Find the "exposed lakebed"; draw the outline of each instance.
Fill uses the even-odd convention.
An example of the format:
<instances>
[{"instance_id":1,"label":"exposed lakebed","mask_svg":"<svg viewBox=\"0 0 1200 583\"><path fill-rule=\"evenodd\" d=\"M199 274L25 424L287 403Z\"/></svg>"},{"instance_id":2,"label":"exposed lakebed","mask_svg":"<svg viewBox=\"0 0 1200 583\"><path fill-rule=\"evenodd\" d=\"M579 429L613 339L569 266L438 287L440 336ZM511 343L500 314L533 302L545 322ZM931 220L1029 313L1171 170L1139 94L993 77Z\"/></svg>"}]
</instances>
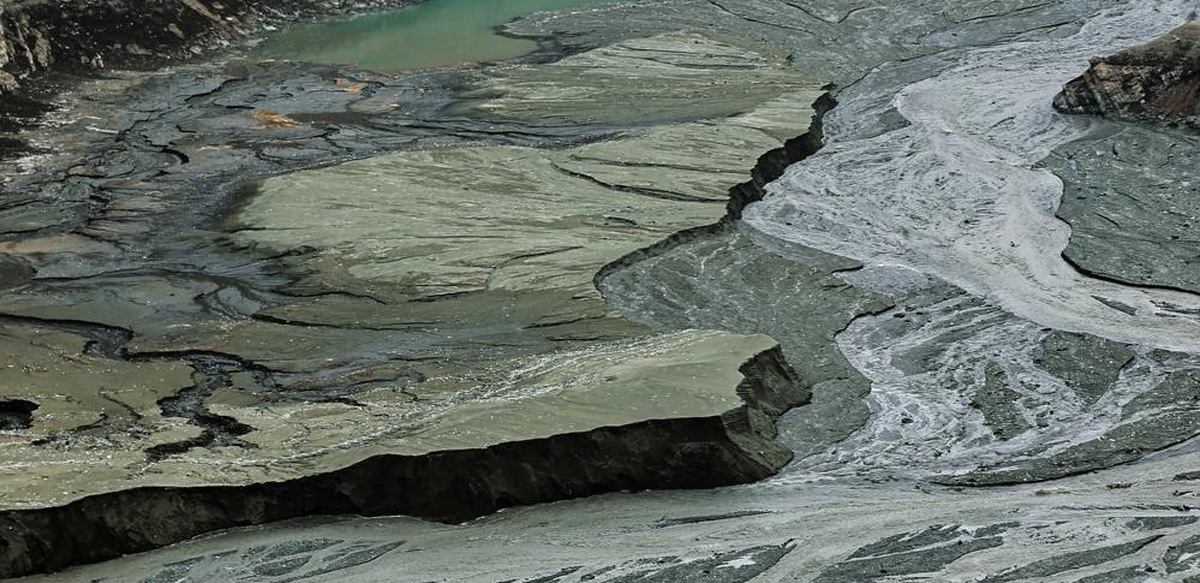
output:
<instances>
[{"instance_id":1,"label":"exposed lakebed","mask_svg":"<svg viewBox=\"0 0 1200 583\"><path fill-rule=\"evenodd\" d=\"M589 441L460 460L496 472L468 488L501 504L619 488L701 484L688 465L716 483L730 467L751 478L796 452L796 461L765 483L704 491L621 494L516 510L455 527L398 519L312 521L255 528L51 577L55 580L237 580L864 581L915 575L953 581L1141 581L1152 572L1183 578L1195 572L1192 505L1197 357L1193 295L1117 284L1120 261L1108 255L1104 229L1090 229L1073 261L1118 276L1092 280L1058 258L1070 235L1054 219L1091 220L1078 201L1059 206L1058 172L1080 193L1112 180L1100 157L1129 140L1145 145L1160 177L1186 171L1188 156L1154 158L1152 152L1192 144L1185 134L1133 132L1051 113L1048 97L1096 51L1114 50L1172 27L1187 13L1186 1L1147 8L1121 2L886 4L748 2L732 5L674 0L520 19L507 31L597 47L550 63L387 76L292 63L233 62L167 72L142 85L103 154L72 165L57 182L37 174L15 179L61 185L20 225L40 226L4 245L22 283L5 290L7 341L53 366L11 374L75 379L83 396L53 400L52 388L12 396L38 405L29 428L9 431L13 459L43 456L95 483L245 484L317 473L418 443L433 448L477 447L481 439L535 437L530 428L579 434L577 422L603 427L649 415L658 421L629 434L591 431ZM285 498L332 492L373 504L396 482L372 482L374 467L292 486ZM557 496L492 490L521 482L512 469L565 476ZM707 440L657 449L637 446L716 431L740 445L699 461ZM89 366L135 383L90 393ZM528 465L570 450L596 456L581 466ZM27 508L80 495L26 486ZM212 524L289 515L222 510ZM783 416L777 447L762 421L806 400L813 401ZM677 427L671 421L719 415L725 425ZM638 475L636 454L673 462ZM733 386L760 412L737 418ZM840 85L832 112L817 86ZM97 217L85 210L97 192L107 199ZM117 458L81 467L80 452ZM1173 282L1172 268L1148 266L1158 279ZM272 493L250 489L237 496L264 502ZM151 513L175 500L149 496ZM454 491L453 481L414 489ZM231 183L232 173L263 178Z\"/></svg>"}]
</instances>

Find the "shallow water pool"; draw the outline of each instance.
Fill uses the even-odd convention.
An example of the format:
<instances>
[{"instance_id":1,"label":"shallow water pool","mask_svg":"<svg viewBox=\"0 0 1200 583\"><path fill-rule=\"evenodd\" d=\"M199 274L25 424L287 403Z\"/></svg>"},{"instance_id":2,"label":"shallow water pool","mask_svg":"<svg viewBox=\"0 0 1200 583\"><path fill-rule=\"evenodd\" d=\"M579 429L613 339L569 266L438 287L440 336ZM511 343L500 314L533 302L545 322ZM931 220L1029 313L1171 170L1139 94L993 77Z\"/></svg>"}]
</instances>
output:
<instances>
[{"instance_id":1,"label":"shallow water pool","mask_svg":"<svg viewBox=\"0 0 1200 583\"><path fill-rule=\"evenodd\" d=\"M496 27L523 15L535 12L614 3L618 0L430 0L404 9L325 23L293 27L268 37L256 52L263 57L353 66L380 72L392 72L512 58L535 51L538 45L533 40L505 37L496 33Z\"/></svg>"}]
</instances>

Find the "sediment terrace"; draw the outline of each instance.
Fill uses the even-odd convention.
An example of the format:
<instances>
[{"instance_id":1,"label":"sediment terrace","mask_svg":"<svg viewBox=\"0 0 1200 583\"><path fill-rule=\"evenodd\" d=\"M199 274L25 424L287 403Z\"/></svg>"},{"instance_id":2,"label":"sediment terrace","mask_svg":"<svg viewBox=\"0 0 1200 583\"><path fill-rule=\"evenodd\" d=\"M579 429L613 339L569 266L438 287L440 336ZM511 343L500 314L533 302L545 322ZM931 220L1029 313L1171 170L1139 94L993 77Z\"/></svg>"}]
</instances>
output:
<instances>
[{"instance_id":1,"label":"sediment terrace","mask_svg":"<svg viewBox=\"0 0 1200 583\"><path fill-rule=\"evenodd\" d=\"M14 207L10 225L45 224L3 245L9 262L25 270L26 280L7 290L4 342L12 349L5 397L37 406L28 420L5 436L5 575L53 569L175 542L214 529L314 514L405 514L457 521L504 507L621 489L707 487L761 479L785 465L793 453L773 440L775 418L809 399L806 386L766 336L701 330L656 333L609 310L592 281L605 265L686 230L726 221L790 161L812 152L816 136L786 143L830 105L811 81L751 51L694 34L674 33L609 45L543 67L490 70L459 97L416 89L459 72L430 73L390 84L373 76L349 77L328 68L293 64L194 66L143 81L129 109L144 112L119 121L102 154L64 161L62 174L32 173L16 180L73 192ZM406 151L276 176L242 187L232 181L233 173L293 169L332 157L382 153L392 147ZM571 91L588 91L596 107L580 111ZM681 117L684 99L700 99L707 107ZM183 229L162 231L165 213ZM631 117L630 95L645 106ZM420 106L434 113L415 124Z\"/></svg>"}]
</instances>

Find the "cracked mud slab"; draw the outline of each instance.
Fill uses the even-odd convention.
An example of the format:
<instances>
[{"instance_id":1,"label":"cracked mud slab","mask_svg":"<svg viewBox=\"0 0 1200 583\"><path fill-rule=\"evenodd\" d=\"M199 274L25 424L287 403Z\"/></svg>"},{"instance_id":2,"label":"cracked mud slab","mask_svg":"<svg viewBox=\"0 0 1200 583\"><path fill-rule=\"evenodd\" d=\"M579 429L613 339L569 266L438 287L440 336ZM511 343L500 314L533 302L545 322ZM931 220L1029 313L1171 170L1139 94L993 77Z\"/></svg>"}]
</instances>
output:
<instances>
[{"instance_id":1,"label":"cracked mud slab","mask_svg":"<svg viewBox=\"0 0 1200 583\"><path fill-rule=\"evenodd\" d=\"M717 108L722 115L741 113L747 104L765 103L762 109L722 119L630 131L614 141L556 150L500 146L408 152L268 179L239 213L233 241L277 254L298 251L287 268L307 274L297 285L317 296L282 300L269 289L231 284L239 275L133 273L30 283L12 291L5 309L45 321L93 322L132 332L120 347L121 355L164 361L186 370L194 358L224 359L230 371L205 398L210 412L248 425L247 450L220 448L162 462L209 467L221 460L273 459L276 449L321 468L312 456L393 431L412 403L460 404L470 399L455 393L512 364L509 359L547 352L549 341L593 340L644 336L645 330L609 313L592 284L595 272L606 263L685 228L714 222L724 215L728 188L744 180L760 152L779 146L781 128L808 122L818 92L801 78L746 51L694 35L671 35L575 56L546 75L522 98L510 96L497 109L509 109L570 84L576 75L591 70L603 75L616 113L623 86L611 75L627 69L658 81L650 106L675 111L676 101L730 68L738 75L768 75L738 102ZM330 131L297 121L257 127L242 109L175 123L176 131L140 130L142 139L188 153L180 178L216 167L210 156L234 156L239 148L267 142L307 141ZM295 99L296 89L326 83L319 73L284 78L264 94L237 72L193 75L193 86L150 81L147 92L183 92L227 108L248 104L286 116L360 102L362 96L337 86ZM74 173L104 179L140 173L138 162L123 168L111 161ZM149 405L189 385L182 382L145 401ZM272 472L240 469L239 484ZM350 383L352 399L337 403L338 387ZM309 391L324 391L330 402L310 403ZM152 115L170 119L186 112L167 108ZM150 204L129 215L135 220L158 207ZM55 267L44 255L32 255L45 270ZM109 206L107 219L119 225L123 217ZM29 255L29 243L13 243L9 248ZM354 434L339 437L339 428L352 421ZM390 419L375 430L363 431L374 419ZM233 145L231 150L209 147L219 139ZM538 103L541 112L555 112L554 104ZM463 355L455 365L445 360L455 352ZM644 176L623 170L645 168Z\"/></svg>"}]
</instances>

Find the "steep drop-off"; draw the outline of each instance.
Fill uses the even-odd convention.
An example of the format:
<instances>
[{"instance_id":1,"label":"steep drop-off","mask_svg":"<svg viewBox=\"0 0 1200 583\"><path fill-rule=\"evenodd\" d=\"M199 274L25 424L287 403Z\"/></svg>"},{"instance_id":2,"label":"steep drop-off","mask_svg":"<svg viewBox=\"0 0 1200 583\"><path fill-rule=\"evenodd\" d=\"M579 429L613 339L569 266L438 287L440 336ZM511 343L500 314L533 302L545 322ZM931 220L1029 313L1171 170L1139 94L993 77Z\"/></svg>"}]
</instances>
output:
<instances>
[{"instance_id":1,"label":"steep drop-off","mask_svg":"<svg viewBox=\"0 0 1200 583\"><path fill-rule=\"evenodd\" d=\"M686 51L641 51L680 30L763 56L761 63L722 49L723 67L682 67L676 84L643 75L630 100L615 99L621 77L575 69L559 84L554 69L489 67L461 73L446 93L435 75L396 79L278 64L164 78L148 97L190 92L187 108L150 105L133 127L97 125L131 139L107 158L86 160L64 179L92 212L68 238L48 226L11 245L19 285L3 297L30 315L9 321L23 336L39 325L90 337L93 357L131 358L133 378L199 373L160 404L190 436L211 431L219 439L164 458L150 467L170 473L190 460L245 455L299 424L275 423L279 411L308 411L315 426L373 412L390 387L421 401L438 395L434 373L513 354L475 377L559 367L537 354L548 342L574 360L612 347L614 333L657 336L679 325L772 335L804 381L813 383L813 404L780 418L780 437L801 459L762 483L728 488L615 494L512 510L466 524L435 524L402 519L313 520L255 527L42 579L52 581L460 581L851 582L899 580L1115 582L1195 578L1200 569L1195 532L1196 402L1200 308L1192 294L1093 278L1060 257L1071 234L1055 213L1063 193L1107 198L1103 215L1127 223L1128 209L1157 199L1099 195L1096 187L1124 168L1165 180L1192 170L1177 132L1123 134L1120 123L1059 115L1051 106L1052 95L1097 52L1114 52L1178 26L1195 3L1097 1L658 0L520 20L508 28L602 46L619 44L654 59L644 70L692 62ZM498 325L495 314L535 323L545 315L502 293L504 286L528 286L533 263L548 265L556 283L573 285L556 259L580 250L510 256L497 244L494 264L456 254L422 224L403 225L438 251L418 261L387 237L394 201L370 188L442 192L445 185L380 170L397 160L443 162L464 195L459 215L475 240L489 221L516 229L523 219L495 211L481 184L544 198L525 178L556 163L555 185L586 181L588 213L565 215L552 204L537 205L539 237L560 236L578 222L588 238L660 228L662 217L603 202L658 195L651 208L708 208L695 194L737 164L700 165L687 157L693 144L660 140L752 121L786 101L757 102L783 79L770 65L789 63L815 83L836 82L839 106L824 117L825 147L798 163L768 155L765 195L718 225L689 229L611 263L597 277L606 309L533 326ZM159 168L184 185L234 159L242 173L287 170L335 156L357 157L432 144L454 151L438 157L412 152L269 180L221 215L221 245L185 246L158 222L212 198L153 174ZM329 213L372 244L357 250L330 232L286 233L284 186L333 176L352 184L344 206L309 184L302 198L311 214ZM692 124L663 85L701 92L708 128L638 128L647 115ZM420 286L391 287L409 268L439 277L422 302L398 303ZM1179 215L1154 246L1185 263L1190 242L1170 239L1189 219ZM77 426L52 443L76 455L94 435ZM758 87L708 85L726 73L772 79ZM142 427L127 410L109 407L111 429ZM130 251L118 261L80 251L118 243ZM23 436L32 436L52 409L36 402ZM641 165L629 153L664 149L661 165ZM603 96L593 117L571 91ZM567 306L600 306L594 295L567 295ZM622 51L600 51L586 58L610 66ZM436 217L445 195L413 213ZM522 169L512 181L494 167L506 163ZM543 93L554 109L539 115L535 97ZM702 150L721 153L731 141L712 140ZM25 226L56 216L29 212ZM764 128L787 129L789 114ZM1163 188L1165 202L1187 193Z\"/></svg>"}]
</instances>

